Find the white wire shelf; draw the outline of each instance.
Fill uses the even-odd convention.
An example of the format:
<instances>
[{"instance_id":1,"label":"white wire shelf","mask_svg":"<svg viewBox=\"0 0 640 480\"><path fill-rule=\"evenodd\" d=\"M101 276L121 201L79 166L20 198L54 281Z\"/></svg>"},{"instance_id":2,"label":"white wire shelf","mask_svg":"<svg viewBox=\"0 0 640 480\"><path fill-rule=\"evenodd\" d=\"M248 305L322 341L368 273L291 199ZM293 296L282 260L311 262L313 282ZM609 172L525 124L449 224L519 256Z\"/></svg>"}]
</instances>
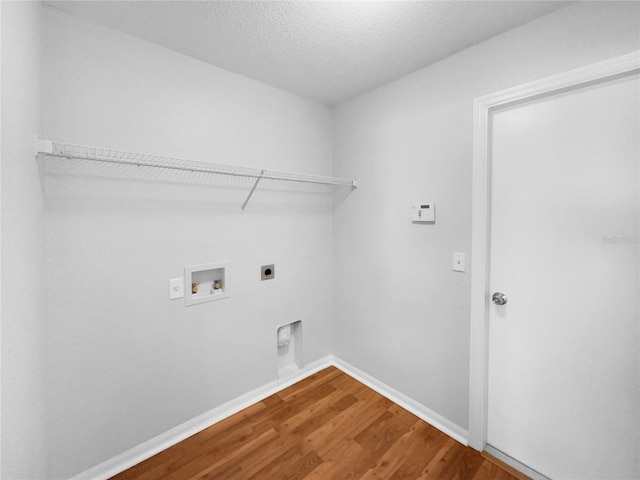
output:
<instances>
[{"instance_id":1,"label":"white wire shelf","mask_svg":"<svg viewBox=\"0 0 640 480\"><path fill-rule=\"evenodd\" d=\"M36 146L36 155L72 159L79 159L91 161L139 166L195 172L228 175L240 177L255 178L256 180L246 200L242 206L243 211L259 182L263 179L299 182L328 185L357 187L357 180L342 178L247 167L196 161L177 158L130 152L98 147L85 146L48 140L37 139Z\"/></svg>"}]
</instances>

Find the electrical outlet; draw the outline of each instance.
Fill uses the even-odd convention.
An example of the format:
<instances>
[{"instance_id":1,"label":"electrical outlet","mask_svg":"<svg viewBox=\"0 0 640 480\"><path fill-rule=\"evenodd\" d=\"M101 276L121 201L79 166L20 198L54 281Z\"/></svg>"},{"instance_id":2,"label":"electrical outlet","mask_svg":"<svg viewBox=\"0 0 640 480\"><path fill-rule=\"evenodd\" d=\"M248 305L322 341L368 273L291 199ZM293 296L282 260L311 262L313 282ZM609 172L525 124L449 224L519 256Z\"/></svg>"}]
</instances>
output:
<instances>
[{"instance_id":1,"label":"electrical outlet","mask_svg":"<svg viewBox=\"0 0 640 480\"><path fill-rule=\"evenodd\" d=\"M173 299L184 298L184 278L177 278L175 279L169 279L169 298Z\"/></svg>"},{"instance_id":2,"label":"electrical outlet","mask_svg":"<svg viewBox=\"0 0 640 480\"><path fill-rule=\"evenodd\" d=\"M269 280L274 278L275 276L275 271L274 264L269 264L271 265L265 265L261 266L261 280Z\"/></svg>"}]
</instances>

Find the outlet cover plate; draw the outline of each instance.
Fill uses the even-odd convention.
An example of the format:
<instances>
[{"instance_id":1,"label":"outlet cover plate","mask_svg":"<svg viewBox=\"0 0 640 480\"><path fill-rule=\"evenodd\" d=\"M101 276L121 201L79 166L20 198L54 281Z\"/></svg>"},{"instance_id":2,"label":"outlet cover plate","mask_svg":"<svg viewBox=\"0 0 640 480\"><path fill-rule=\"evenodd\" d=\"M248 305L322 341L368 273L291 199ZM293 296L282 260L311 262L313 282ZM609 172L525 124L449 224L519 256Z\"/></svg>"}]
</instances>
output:
<instances>
[{"instance_id":1,"label":"outlet cover plate","mask_svg":"<svg viewBox=\"0 0 640 480\"><path fill-rule=\"evenodd\" d=\"M169 299L178 299L184 297L184 278L178 278L174 279L169 279Z\"/></svg>"},{"instance_id":2,"label":"outlet cover plate","mask_svg":"<svg viewBox=\"0 0 640 480\"><path fill-rule=\"evenodd\" d=\"M269 264L271 265L262 265L261 268L261 279L262 281L266 280L270 280L274 278L275 276L275 271L274 264Z\"/></svg>"}]
</instances>

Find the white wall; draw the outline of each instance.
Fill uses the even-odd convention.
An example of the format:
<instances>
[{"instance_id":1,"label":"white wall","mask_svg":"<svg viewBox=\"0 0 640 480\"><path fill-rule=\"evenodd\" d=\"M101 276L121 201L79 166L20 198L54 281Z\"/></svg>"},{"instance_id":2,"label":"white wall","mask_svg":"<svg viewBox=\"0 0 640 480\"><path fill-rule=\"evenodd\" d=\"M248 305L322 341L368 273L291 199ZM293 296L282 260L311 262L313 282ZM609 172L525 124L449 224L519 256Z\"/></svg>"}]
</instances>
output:
<instances>
[{"instance_id":1,"label":"white wall","mask_svg":"<svg viewBox=\"0 0 640 480\"><path fill-rule=\"evenodd\" d=\"M46 183L49 300L50 438L53 477L62 477L83 471L181 423L277 378L276 325L302 319L304 361L308 363L330 353L332 199L315 188L262 182L244 213L240 209L252 183L227 177L208 180L203 176L74 163L70 168L55 160L47 166ZM330 175L331 171L331 111L317 104L117 32L87 23L47 6L44 49L44 138L200 160ZM228 284L230 299L185 308L183 300L168 301L168 279L181 276L185 265L229 260ZM260 282L260 264L275 263L276 279Z\"/></svg>"},{"instance_id":2,"label":"white wall","mask_svg":"<svg viewBox=\"0 0 640 480\"><path fill-rule=\"evenodd\" d=\"M44 203L37 163L34 156L34 135L40 131L41 4L33 2L1 2L2 16L1 55L2 60L1 97L2 130L1 165L2 171L1 194L1 237L2 277L1 288L2 416L1 453L2 465L0 477L6 479L29 478L44 478L47 469L45 381L45 331L46 281Z\"/></svg>"},{"instance_id":3,"label":"white wall","mask_svg":"<svg viewBox=\"0 0 640 480\"><path fill-rule=\"evenodd\" d=\"M472 106L473 98L636 50L640 47L640 3L581 2L494 38L340 106L334 110L334 176L358 176L360 186L348 201L336 205L334 213L334 354L416 400L464 428L468 428L470 273L452 272L452 251L466 252L468 266L471 240ZM409 214L412 203L436 202L436 224L411 224Z\"/></svg>"}]
</instances>

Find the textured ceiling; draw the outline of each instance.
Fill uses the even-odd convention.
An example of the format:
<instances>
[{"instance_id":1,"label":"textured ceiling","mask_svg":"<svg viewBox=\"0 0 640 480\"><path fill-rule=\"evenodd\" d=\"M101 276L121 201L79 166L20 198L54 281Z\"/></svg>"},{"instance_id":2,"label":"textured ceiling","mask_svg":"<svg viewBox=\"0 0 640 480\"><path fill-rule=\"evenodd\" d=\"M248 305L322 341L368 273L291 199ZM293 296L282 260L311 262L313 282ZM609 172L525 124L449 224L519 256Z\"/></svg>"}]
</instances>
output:
<instances>
[{"instance_id":1,"label":"textured ceiling","mask_svg":"<svg viewBox=\"0 0 640 480\"><path fill-rule=\"evenodd\" d=\"M46 3L92 21L155 43L224 69L255 79L331 106L417 70L475 44L565 6L571 2L513 1L190 1L51 1Z\"/></svg>"}]
</instances>

